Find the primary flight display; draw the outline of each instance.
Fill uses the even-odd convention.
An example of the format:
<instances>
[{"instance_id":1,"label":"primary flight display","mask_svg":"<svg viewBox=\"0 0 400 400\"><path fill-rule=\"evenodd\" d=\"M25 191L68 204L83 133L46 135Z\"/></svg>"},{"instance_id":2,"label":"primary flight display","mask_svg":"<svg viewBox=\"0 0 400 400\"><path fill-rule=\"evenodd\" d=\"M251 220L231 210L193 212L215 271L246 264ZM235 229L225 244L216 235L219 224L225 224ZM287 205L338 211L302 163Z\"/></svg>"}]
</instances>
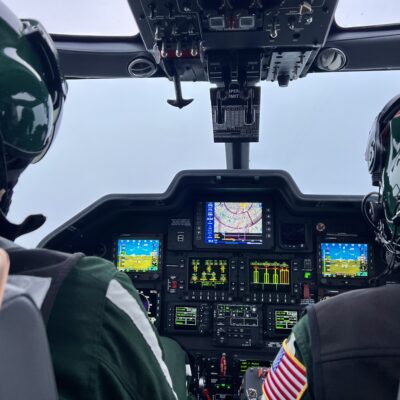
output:
<instances>
[{"instance_id":1,"label":"primary flight display","mask_svg":"<svg viewBox=\"0 0 400 400\"><path fill-rule=\"evenodd\" d=\"M118 240L116 263L118 270L126 272L136 272L140 273L151 272L155 272L159 271L160 255L160 240L156 239L122 238Z\"/></svg>"},{"instance_id":2,"label":"primary flight display","mask_svg":"<svg viewBox=\"0 0 400 400\"><path fill-rule=\"evenodd\" d=\"M321 248L322 276L332 278L364 278L368 277L368 244L364 243L320 243Z\"/></svg>"}]
</instances>

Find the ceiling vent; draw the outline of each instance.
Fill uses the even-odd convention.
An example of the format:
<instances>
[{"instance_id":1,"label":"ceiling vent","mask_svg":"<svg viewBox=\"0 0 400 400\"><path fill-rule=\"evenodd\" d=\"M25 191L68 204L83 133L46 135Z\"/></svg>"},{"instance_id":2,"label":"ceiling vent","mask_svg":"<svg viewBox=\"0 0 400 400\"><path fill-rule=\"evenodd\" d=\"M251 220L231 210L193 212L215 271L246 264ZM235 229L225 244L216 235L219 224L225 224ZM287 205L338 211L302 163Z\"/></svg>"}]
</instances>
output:
<instances>
[{"instance_id":1,"label":"ceiling vent","mask_svg":"<svg viewBox=\"0 0 400 400\"><path fill-rule=\"evenodd\" d=\"M321 70L331 72L340 71L346 64L346 57L344 53L340 49L334 48L326 48L322 49L318 55L317 62L317 67Z\"/></svg>"},{"instance_id":2,"label":"ceiling vent","mask_svg":"<svg viewBox=\"0 0 400 400\"><path fill-rule=\"evenodd\" d=\"M139 57L130 62L128 66L128 71L130 75L136 78L145 78L152 77L155 73L157 71L157 67L155 63L151 59L143 57Z\"/></svg>"}]
</instances>

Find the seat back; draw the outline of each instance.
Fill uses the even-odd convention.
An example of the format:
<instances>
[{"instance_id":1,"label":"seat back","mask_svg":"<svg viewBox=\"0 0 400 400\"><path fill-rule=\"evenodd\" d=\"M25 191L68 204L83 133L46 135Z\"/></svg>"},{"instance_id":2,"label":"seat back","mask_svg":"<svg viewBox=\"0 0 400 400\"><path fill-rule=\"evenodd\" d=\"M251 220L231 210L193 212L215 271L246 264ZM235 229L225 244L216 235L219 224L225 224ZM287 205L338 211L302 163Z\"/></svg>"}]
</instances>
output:
<instances>
[{"instance_id":1,"label":"seat back","mask_svg":"<svg viewBox=\"0 0 400 400\"><path fill-rule=\"evenodd\" d=\"M0 400L54 400L58 399L53 368L44 323L40 312L29 295L12 285L6 285L4 300L0 310Z\"/></svg>"}]
</instances>

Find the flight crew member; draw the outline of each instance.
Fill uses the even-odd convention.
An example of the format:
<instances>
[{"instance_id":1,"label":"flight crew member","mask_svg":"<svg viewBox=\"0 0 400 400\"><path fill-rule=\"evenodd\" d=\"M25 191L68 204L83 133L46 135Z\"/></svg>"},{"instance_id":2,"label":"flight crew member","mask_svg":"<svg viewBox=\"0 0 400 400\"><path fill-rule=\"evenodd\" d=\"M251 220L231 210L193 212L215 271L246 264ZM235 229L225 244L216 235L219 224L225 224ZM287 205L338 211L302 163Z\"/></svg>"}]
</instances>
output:
<instances>
[{"instance_id":1,"label":"flight crew member","mask_svg":"<svg viewBox=\"0 0 400 400\"><path fill-rule=\"evenodd\" d=\"M13 189L20 175L28 165L44 156L56 134L66 94L66 84L60 73L56 51L49 37L39 23L32 21L20 21L0 0L0 236L0 247L8 252L11 262L11 273L52 279L41 309L46 323L49 343L53 361L60 399L163 399L179 400L187 397L186 354L177 343L169 339L159 337L155 328L148 320L136 290L127 275L117 271L113 264L103 259L76 254L71 255L42 249L26 250L14 244L13 240L20 235L31 231L43 224L44 216L30 216L20 225L11 224L5 216L10 206Z\"/></svg>"},{"instance_id":2,"label":"flight crew member","mask_svg":"<svg viewBox=\"0 0 400 400\"><path fill-rule=\"evenodd\" d=\"M394 284L378 287L351 291L308 307L306 314L293 329L291 335L284 343L263 383L262 389L264 398L269 400L294 399L364 399L398 399L400 392L400 315L398 311L400 302L400 285ZM389 274L400 266L400 230L398 226L400 222L400 95L390 101L378 116L371 131L366 157L374 186L379 186L383 196L373 198L373 194L367 195L363 203L363 211L368 221L375 232L377 241L386 249L387 268L383 274Z\"/></svg>"}]
</instances>

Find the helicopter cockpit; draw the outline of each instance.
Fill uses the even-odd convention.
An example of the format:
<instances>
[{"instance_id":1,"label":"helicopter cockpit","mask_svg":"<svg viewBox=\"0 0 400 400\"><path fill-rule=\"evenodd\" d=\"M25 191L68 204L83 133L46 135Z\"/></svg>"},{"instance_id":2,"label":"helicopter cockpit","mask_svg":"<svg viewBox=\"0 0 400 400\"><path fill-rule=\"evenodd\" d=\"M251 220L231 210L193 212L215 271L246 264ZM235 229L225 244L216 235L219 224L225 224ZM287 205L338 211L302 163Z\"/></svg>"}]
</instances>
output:
<instances>
[{"instance_id":1,"label":"helicopter cockpit","mask_svg":"<svg viewBox=\"0 0 400 400\"><path fill-rule=\"evenodd\" d=\"M250 169L250 146L260 141L260 122L264 112L261 97L262 86L273 84L284 89L295 81L313 74L321 74L400 69L400 58L395 50L400 44L400 25L342 28L334 18L339 0L127 0L141 34L131 38L53 35L65 76L72 80L91 78L167 78L174 86L175 98L165 99L171 107L189 109L193 100L185 97L181 82L210 82L213 86L210 90L210 116L214 142L225 144L226 170L186 170L177 174L164 194L110 194L95 202L42 239L39 247L72 253L79 252L103 257L113 262L116 268L127 273L139 292L150 319L160 333L176 340L188 353L192 371L191 392L199 399L236 400L247 368L270 367L281 345L307 306L351 290L374 286L385 270L381 249L362 211L363 197L358 195L331 195L303 194L290 174L281 170Z\"/></svg>"}]
</instances>

